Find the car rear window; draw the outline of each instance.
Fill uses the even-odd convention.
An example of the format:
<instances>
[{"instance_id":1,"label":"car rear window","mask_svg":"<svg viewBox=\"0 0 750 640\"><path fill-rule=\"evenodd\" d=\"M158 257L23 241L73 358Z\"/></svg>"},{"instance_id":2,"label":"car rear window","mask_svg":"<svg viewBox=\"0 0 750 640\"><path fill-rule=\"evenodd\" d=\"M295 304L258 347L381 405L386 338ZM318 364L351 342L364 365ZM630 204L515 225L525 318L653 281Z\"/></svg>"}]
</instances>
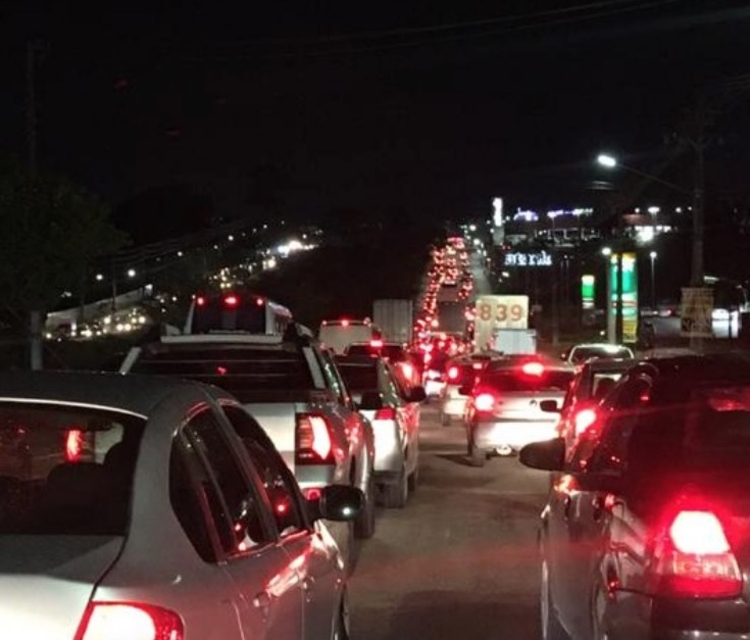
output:
<instances>
[{"instance_id":1,"label":"car rear window","mask_svg":"<svg viewBox=\"0 0 750 640\"><path fill-rule=\"evenodd\" d=\"M228 296L235 303L230 306L226 302L226 298L209 298L201 305L196 305L194 309L190 333L199 334L220 331L243 331L255 334L264 334L266 330L266 308L257 304L256 297L239 296Z\"/></svg>"},{"instance_id":2,"label":"car rear window","mask_svg":"<svg viewBox=\"0 0 750 640\"><path fill-rule=\"evenodd\" d=\"M691 391L688 402L678 407L670 405L646 412L634 426L629 445L629 458L635 464L674 469L701 469L724 470L732 468L745 469L750 458L750 385L700 388Z\"/></svg>"},{"instance_id":3,"label":"car rear window","mask_svg":"<svg viewBox=\"0 0 750 640\"><path fill-rule=\"evenodd\" d=\"M301 352L293 346L288 349L278 348L231 347L225 348L214 346L207 348L171 349L146 353L136 361L132 372L186 378L213 385L232 393L242 402L255 400L260 392L277 391L292 391L305 392L316 388L311 375L310 366Z\"/></svg>"},{"instance_id":4,"label":"car rear window","mask_svg":"<svg viewBox=\"0 0 750 640\"><path fill-rule=\"evenodd\" d=\"M606 359L629 359L633 357L632 351L625 347L617 349L609 347L580 347L573 350L571 357L571 361L575 363L582 363L591 358Z\"/></svg>"},{"instance_id":5,"label":"car rear window","mask_svg":"<svg viewBox=\"0 0 750 640\"><path fill-rule=\"evenodd\" d=\"M498 372L494 371L481 376L478 384L483 387L488 387L499 392L534 392L555 391L566 392L575 374L571 371L548 370L541 375L531 375L515 371Z\"/></svg>"},{"instance_id":6,"label":"car rear window","mask_svg":"<svg viewBox=\"0 0 750 640\"><path fill-rule=\"evenodd\" d=\"M344 380L346 387L353 392L358 392L379 389L377 362L373 361L372 363L350 363L338 362L338 368Z\"/></svg>"},{"instance_id":7,"label":"car rear window","mask_svg":"<svg viewBox=\"0 0 750 640\"><path fill-rule=\"evenodd\" d=\"M2 403L0 407L0 534L73 535L125 535L128 526L134 469L145 424L143 419L113 412L72 408L67 406Z\"/></svg>"}]
</instances>

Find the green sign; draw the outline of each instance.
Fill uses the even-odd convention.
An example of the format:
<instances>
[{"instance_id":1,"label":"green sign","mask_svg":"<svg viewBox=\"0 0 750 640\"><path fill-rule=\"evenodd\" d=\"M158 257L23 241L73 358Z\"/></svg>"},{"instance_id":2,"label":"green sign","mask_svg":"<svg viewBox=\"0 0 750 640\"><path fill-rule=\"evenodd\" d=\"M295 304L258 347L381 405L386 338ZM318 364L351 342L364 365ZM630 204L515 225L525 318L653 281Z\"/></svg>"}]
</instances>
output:
<instances>
[{"instance_id":1,"label":"green sign","mask_svg":"<svg viewBox=\"0 0 750 640\"><path fill-rule=\"evenodd\" d=\"M586 274L581 277L581 297L583 309L593 309L595 305L595 275Z\"/></svg>"},{"instance_id":2,"label":"green sign","mask_svg":"<svg viewBox=\"0 0 750 640\"><path fill-rule=\"evenodd\" d=\"M617 291L618 281L618 259L617 254L612 254L610 258L608 289L609 293L608 318L609 339L614 343L615 333L618 292L622 301L623 339L625 343L637 343L637 332L639 316L638 305L637 263L635 253L622 253L622 289L621 293Z\"/></svg>"}]
</instances>

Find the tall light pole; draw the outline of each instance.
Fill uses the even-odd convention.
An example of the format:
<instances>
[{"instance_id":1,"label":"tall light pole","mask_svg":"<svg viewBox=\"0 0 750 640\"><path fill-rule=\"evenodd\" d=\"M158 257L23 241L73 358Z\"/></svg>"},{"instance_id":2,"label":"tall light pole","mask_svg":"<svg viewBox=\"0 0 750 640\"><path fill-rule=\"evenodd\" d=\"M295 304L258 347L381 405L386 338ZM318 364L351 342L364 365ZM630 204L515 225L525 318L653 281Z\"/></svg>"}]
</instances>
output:
<instances>
[{"instance_id":1,"label":"tall light pole","mask_svg":"<svg viewBox=\"0 0 750 640\"><path fill-rule=\"evenodd\" d=\"M651 251L649 255L650 258L651 270L650 274L651 278L651 304L652 312L656 312L656 302L655 279L655 260L657 256L657 251Z\"/></svg>"}]
</instances>

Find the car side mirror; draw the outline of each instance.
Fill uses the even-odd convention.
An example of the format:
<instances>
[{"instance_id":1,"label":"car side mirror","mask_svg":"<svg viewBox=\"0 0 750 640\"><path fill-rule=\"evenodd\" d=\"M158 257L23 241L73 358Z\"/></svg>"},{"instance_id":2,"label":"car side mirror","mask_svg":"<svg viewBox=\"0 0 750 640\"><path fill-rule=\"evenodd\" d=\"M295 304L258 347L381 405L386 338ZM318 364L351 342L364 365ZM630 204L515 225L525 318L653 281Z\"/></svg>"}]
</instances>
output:
<instances>
[{"instance_id":1,"label":"car side mirror","mask_svg":"<svg viewBox=\"0 0 750 640\"><path fill-rule=\"evenodd\" d=\"M381 394L376 390L364 391L358 404L358 409L366 411L377 411L383 407L383 402Z\"/></svg>"},{"instance_id":2,"label":"car side mirror","mask_svg":"<svg viewBox=\"0 0 750 640\"><path fill-rule=\"evenodd\" d=\"M425 390L423 386L413 386L407 395L407 399L409 402L420 403L426 400L426 394Z\"/></svg>"},{"instance_id":3,"label":"car side mirror","mask_svg":"<svg viewBox=\"0 0 750 640\"><path fill-rule=\"evenodd\" d=\"M307 508L309 516L312 521L323 519L340 522L352 521L358 516L364 505L365 497L360 489L347 485L329 485L322 488L319 497L307 498Z\"/></svg>"},{"instance_id":4,"label":"car side mirror","mask_svg":"<svg viewBox=\"0 0 750 640\"><path fill-rule=\"evenodd\" d=\"M470 396L472 393L473 389L473 385L463 385L461 386L460 386L458 391L460 395L465 396Z\"/></svg>"},{"instance_id":5,"label":"car side mirror","mask_svg":"<svg viewBox=\"0 0 750 640\"><path fill-rule=\"evenodd\" d=\"M544 400L540 402L540 408L543 412L550 413L560 413L560 408L559 408L556 400Z\"/></svg>"},{"instance_id":6,"label":"car side mirror","mask_svg":"<svg viewBox=\"0 0 750 640\"><path fill-rule=\"evenodd\" d=\"M555 438L551 440L531 443L525 446L520 450L519 457L520 462L530 468L548 471L562 471L564 467L565 457L565 440L561 438Z\"/></svg>"}]
</instances>

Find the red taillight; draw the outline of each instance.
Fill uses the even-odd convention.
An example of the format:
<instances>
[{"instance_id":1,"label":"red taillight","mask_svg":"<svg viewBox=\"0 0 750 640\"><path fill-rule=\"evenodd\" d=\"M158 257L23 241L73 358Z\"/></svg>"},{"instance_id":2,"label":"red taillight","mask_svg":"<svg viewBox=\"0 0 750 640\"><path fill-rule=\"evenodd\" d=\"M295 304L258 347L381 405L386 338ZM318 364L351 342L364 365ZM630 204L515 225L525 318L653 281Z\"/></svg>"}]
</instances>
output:
<instances>
[{"instance_id":1,"label":"red taillight","mask_svg":"<svg viewBox=\"0 0 750 640\"><path fill-rule=\"evenodd\" d=\"M264 299L259 297L259 298L256 299L256 305L259 306L263 306L265 303Z\"/></svg>"},{"instance_id":2,"label":"red taillight","mask_svg":"<svg viewBox=\"0 0 750 640\"><path fill-rule=\"evenodd\" d=\"M65 454L67 462L76 462L80 461L83 452L84 440L83 432L79 429L71 429L67 431L65 446Z\"/></svg>"},{"instance_id":3,"label":"red taillight","mask_svg":"<svg viewBox=\"0 0 750 640\"><path fill-rule=\"evenodd\" d=\"M232 308L237 306L239 302L237 296L231 295L224 298L224 304L228 307L232 307Z\"/></svg>"},{"instance_id":4,"label":"red taillight","mask_svg":"<svg viewBox=\"0 0 750 640\"><path fill-rule=\"evenodd\" d=\"M449 380L454 381L458 379L460 375L460 371L458 367L454 366L450 366L447 372L447 376Z\"/></svg>"},{"instance_id":5,"label":"red taillight","mask_svg":"<svg viewBox=\"0 0 750 640\"><path fill-rule=\"evenodd\" d=\"M653 570L656 590L661 594L671 597L704 598L735 598L742 593L742 575L725 533L724 527L716 514L708 510L681 510L673 518L653 552Z\"/></svg>"},{"instance_id":6,"label":"red taillight","mask_svg":"<svg viewBox=\"0 0 750 640\"><path fill-rule=\"evenodd\" d=\"M407 363L403 363L399 366L401 366L402 373L405 378L410 379L414 376L414 371L413 367L409 364Z\"/></svg>"},{"instance_id":7,"label":"red taillight","mask_svg":"<svg viewBox=\"0 0 750 640\"><path fill-rule=\"evenodd\" d=\"M491 411L494 407L496 401L495 396L489 393L481 393L474 398L474 405L477 411Z\"/></svg>"},{"instance_id":8,"label":"red taillight","mask_svg":"<svg viewBox=\"0 0 750 640\"><path fill-rule=\"evenodd\" d=\"M523 373L528 375L541 376L544 372L544 365L539 362L534 361L530 362L523 363L522 369Z\"/></svg>"},{"instance_id":9,"label":"red taillight","mask_svg":"<svg viewBox=\"0 0 750 640\"><path fill-rule=\"evenodd\" d=\"M582 435L587 430L596 422L597 416L596 411L590 408L586 408L577 412L574 417L575 435L578 436Z\"/></svg>"},{"instance_id":10,"label":"red taillight","mask_svg":"<svg viewBox=\"0 0 750 640\"><path fill-rule=\"evenodd\" d=\"M383 341L379 339L372 339L370 342L370 347L376 349L381 349L383 346Z\"/></svg>"},{"instance_id":11,"label":"red taillight","mask_svg":"<svg viewBox=\"0 0 750 640\"><path fill-rule=\"evenodd\" d=\"M397 415L396 410L392 407L384 407L376 411L374 418L376 420L395 420Z\"/></svg>"},{"instance_id":12,"label":"red taillight","mask_svg":"<svg viewBox=\"0 0 750 640\"><path fill-rule=\"evenodd\" d=\"M177 613L160 607L140 603L102 602L92 602L88 606L74 640L111 640L122 636L125 630L128 640L184 640L184 628L182 620Z\"/></svg>"},{"instance_id":13,"label":"red taillight","mask_svg":"<svg viewBox=\"0 0 750 640\"><path fill-rule=\"evenodd\" d=\"M197 306L201 307L205 305L206 303L206 299L203 297L201 296L196 298L196 302Z\"/></svg>"},{"instance_id":14,"label":"red taillight","mask_svg":"<svg viewBox=\"0 0 750 640\"><path fill-rule=\"evenodd\" d=\"M299 464L317 464L329 462L331 458L332 448L332 443L328 425L324 417L316 415L299 414L297 418L296 439L296 459Z\"/></svg>"},{"instance_id":15,"label":"red taillight","mask_svg":"<svg viewBox=\"0 0 750 640\"><path fill-rule=\"evenodd\" d=\"M341 320L341 326L344 327L348 327L349 325L349 320L343 319L345 320Z\"/></svg>"}]
</instances>

